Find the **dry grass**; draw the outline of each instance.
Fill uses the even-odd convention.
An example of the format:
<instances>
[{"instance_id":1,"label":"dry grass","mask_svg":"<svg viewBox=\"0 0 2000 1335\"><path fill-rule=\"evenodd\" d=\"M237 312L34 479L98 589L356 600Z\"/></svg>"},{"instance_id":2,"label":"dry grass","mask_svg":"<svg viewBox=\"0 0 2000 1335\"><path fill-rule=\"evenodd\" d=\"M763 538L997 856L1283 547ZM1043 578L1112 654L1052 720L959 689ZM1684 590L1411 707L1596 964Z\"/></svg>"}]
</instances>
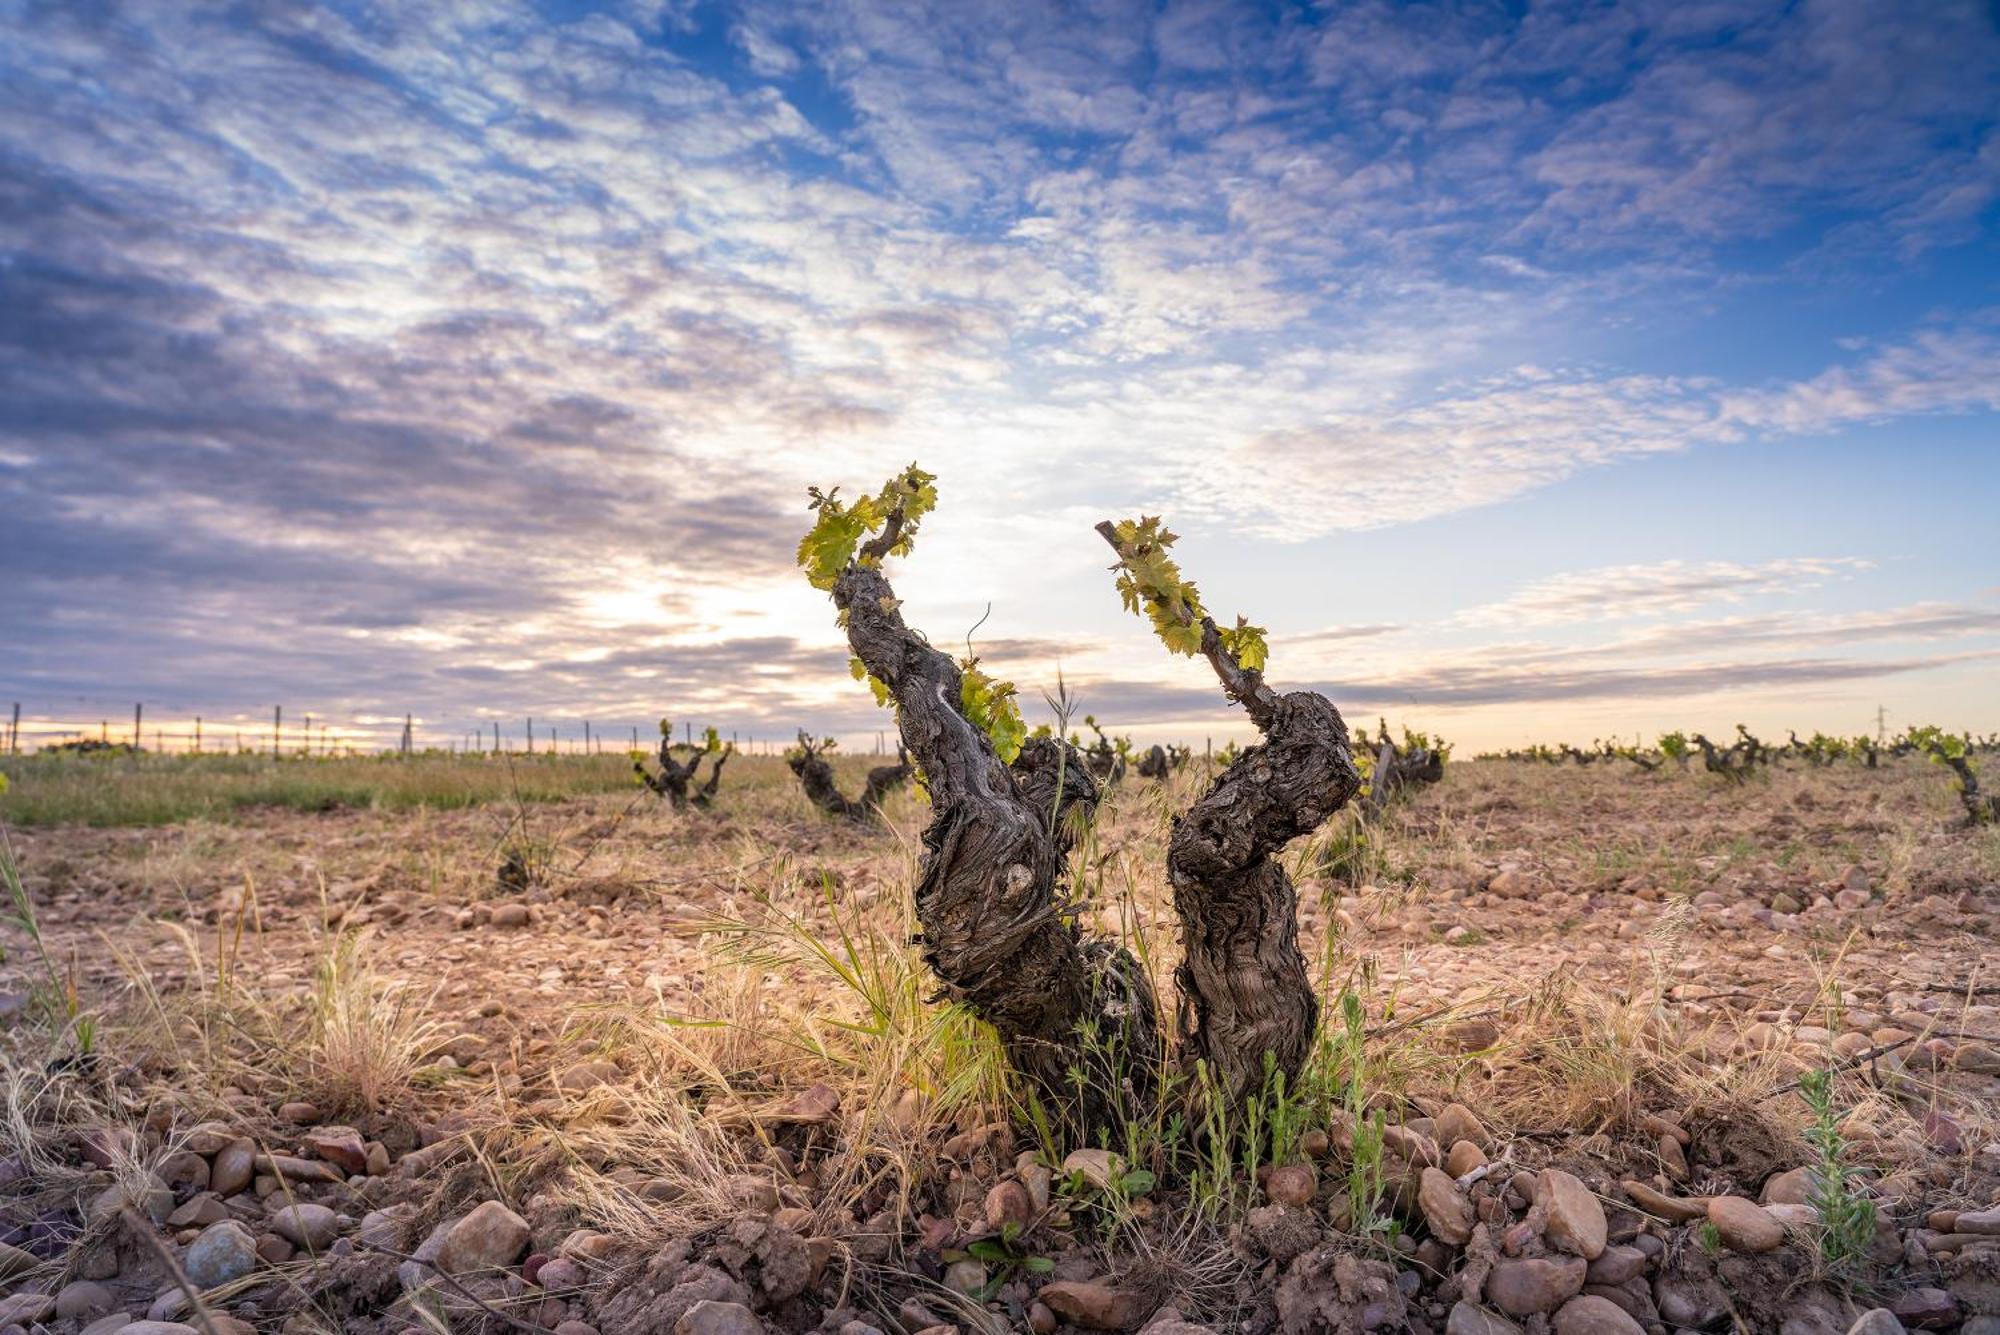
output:
<instances>
[{"instance_id":1,"label":"dry grass","mask_svg":"<svg viewBox=\"0 0 2000 1335\"><path fill-rule=\"evenodd\" d=\"M369 817L323 848L287 911L315 926L279 984L258 966L277 930L257 931L287 873L262 840L199 824L149 846L140 864L172 888L155 905L173 916L94 937L120 980L87 999L103 1020L102 1046L153 1083L112 1096L90 1068L44 1075L49 1055L75 1039L16 1028L0 1046L5 1133L36 1171L60 1175L68 1129L153 1105L176 1127L307 1097L332 1115L456 1116L462 1164L439 1188L534 1198L621 1237L680 1237L733 1214L732 1177L791 1178L801 1146L810 1149L811 1187L798 1202L835 1235L876 1214L913 1215L949 1172L952 1136L1020 1119L993 1036L965 1011L940 1003L911 937L920 808L904 794L883 831L865 834L819 820L771 763L733 762L720 816L680 815L618 796ZM1690 775L1623 776L1476 763L1457 767L1444 787L1365 826L1344 816L1290 852L1331 1028L1351 995L1364 1021L1359 1045L1330 1041L1272 1119L1324 1120L1341 1100L1429 1113L1448 1100L1466 1101L1532 1165L1589 1150L1624 1173L1657 1168L1641 1119L1650 1112L1740 1130L1802 1159L1803 1110L1785 1090L1804 1060L1788 1046L1747 1052L1736 1041L1748 1016L1768 1011L1834 1029L1868 968L1851 938L1814 939L1757 994L1690 1007L1690 971L1713 967L1719 945L1687 901L1704 888L1768 868L1827 881L1864 856L1890 895L1916 895L1946 863L1993 866L1994 844L1937 834L1950 795L1933 800L1924 774L1779 773L1750 802ZM518 1039L477 1076L439 1063L436 1056L460 1027L434 977L396 960L397 932L318 927L364 915L376 885L398 884L417 905L491 900L496 853L522 837L543 840L552 906L577 886L614 882L628 891L612 921L670 926L700 973L645 992L552 999L545 1038ZM1200 762L1165 786L1128 784L1075 855L1085 921L1126 941L1167 996L1179 951L1160 856L1170 818L1201 784ZM1073 1201L1077 1227L1133 1264L1179 1275L1188 1310L1226 1312L1242 1270L1225 1246L1231 1216L1254 1197L1237 1164L1206 1165L1159 1150L1166 1126L1121 1127L1116 1148L1162 1167L1163 1190L1208 1192L1226 1208L1177 1212L1152 1227ZM1437 946L1437 927L1496 862L1529 861L1555 884L1657 889L1661 902L1639 937L1618 940L1619 968L1554 963L1464 982L1486 954L1541 961L1575 915L1589 941L1607 940L1588 903L1530 918L1544 945L1518 945L1503 922L1461 952ZM1840 1085L1855 1140L1888 1176L1921 1159L1921 1112L1947 1107L1972 1130L1991 1131L1991 1110L1968 1105L1933 1073L1910 1069L1877 1086L1852 1073ZM1771 810L1807 814L1826 806L1885 813L1867 847L1769 830ZM617 1065L614 1084L568 1090L554 1077L590 1059ZM1649 819L1595 826L1611 801L1642 795ZM858 1261L848 1273L862 1298L881 1277ZM834 1101L819 1120L801 1120L800 1099ZM504 950L505 938L425 938ZM150 944L163 940L179 955L170 972ZM1468 1047L1465 1021L1491 1026Z\"/></svg>"}]
</instances>

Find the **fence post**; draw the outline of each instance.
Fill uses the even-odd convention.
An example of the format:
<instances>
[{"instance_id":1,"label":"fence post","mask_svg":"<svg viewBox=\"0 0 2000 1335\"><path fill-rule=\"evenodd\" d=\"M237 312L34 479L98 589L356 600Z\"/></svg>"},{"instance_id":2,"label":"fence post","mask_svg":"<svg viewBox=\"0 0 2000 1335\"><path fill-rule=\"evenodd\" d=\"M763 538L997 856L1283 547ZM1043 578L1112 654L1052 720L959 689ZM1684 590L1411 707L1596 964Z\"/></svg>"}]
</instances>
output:
<instances>
[{"instance_id":1,"label":"fence post","mask_svg":"<svg viewBox=\"0 0 2000 1335\"><path fill-rule=\"evenodd\" d=\"M534 750L533 731L533 724L532 717L529 717L526 722L526 736L527 750L528 754L532 755Z\"/></svg>"},{"instance_id":2,"label":"fence post","mask_svg":"<svg viewBox=\"0 0 2000 1335\"><path fill-rule=\"evenodd\" d=\"M135 703L134 722L132 746L135 751L141 749L143 738L142 725L143 707L142 703Z\"/></svg>"},{"instance_id":3,"label":"fence post","mask_svg":"<svg viewBox=\"0 0 2000 1335\"><path fill-rule=\"evenodd\" d=\"M19 754L20 702L16 701L12 707L12 718L10 726L10 739L9 748L11 754Z\"/></svg>"},{"instance_id":4,"label":"fence post","mask_svg":"<svg viewBox=\"0 0 2000 1335\"><path fill-rule=\"evenodd\" d=\"M586 755L591 754L592 738L592 731L590 722L587 719L584 723L584 751Z\"/></svg>"},{"instance_id":5,"label":"fence post","mask_svg":"<svg viewBox=\"0 0 2000 1335\"><path fill-rule=\"evenodd\" d=\"M194 749L198 754L202 749L202 720L201 716L196 716L195 720L194 743Z\"/></svg>"},{"instance_id":6,"label":"fence post","mask_svg":"<svg viewBox=\"0 0 2000 1335\"><path fill-rule=\"evenodd\" d=\"M274 708L273 757L278 759L281 754L282 706L277 704Z\"/></svg>"}]
</instances>

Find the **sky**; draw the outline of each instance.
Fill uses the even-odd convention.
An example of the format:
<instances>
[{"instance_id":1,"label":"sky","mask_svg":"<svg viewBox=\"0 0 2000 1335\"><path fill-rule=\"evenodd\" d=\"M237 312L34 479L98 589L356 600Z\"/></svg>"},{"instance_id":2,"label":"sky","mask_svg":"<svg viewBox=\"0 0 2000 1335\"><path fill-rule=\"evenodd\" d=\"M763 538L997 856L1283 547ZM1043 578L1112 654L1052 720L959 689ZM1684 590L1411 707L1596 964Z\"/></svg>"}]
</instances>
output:
<instances>
[{"instance_id":1,"label":"sky","mask_svg":"<svg viewBox=\"0 0 2000 1335\"><path fill-rule=\"evenodd\" d=\"M110 724L267 728L274 704L356 740L455 743L477 728L619 736L664 714L747 738L833 731L861 746L892 723L851 678L831 605L794 567L809 485L864 492L913 459L938 476L941 504L892 576L912 625L1018 683L1032 723L1058 676L1111 731L1150 740L1246 737L1202 663L1170 656L1119 606L1097 520L1161 513L1212 610L1269 627L1273 684L1321 689L1358 725L1384 715L1482 749L1691 729L2000 728L2000 33L1986 2L1685 0L1553 4L687 3L683 0L145 3L0 1L0 710L20 700L28 737Z\"/></svg>"}]
</instances>

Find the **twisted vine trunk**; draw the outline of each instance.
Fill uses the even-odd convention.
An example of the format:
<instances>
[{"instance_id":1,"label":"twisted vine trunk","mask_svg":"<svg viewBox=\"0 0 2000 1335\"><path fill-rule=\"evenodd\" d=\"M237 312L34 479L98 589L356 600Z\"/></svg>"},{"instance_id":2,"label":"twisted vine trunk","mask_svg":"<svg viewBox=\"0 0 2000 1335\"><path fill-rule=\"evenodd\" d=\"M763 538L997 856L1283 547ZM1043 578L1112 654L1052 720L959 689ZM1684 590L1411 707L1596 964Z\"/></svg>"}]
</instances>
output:
<instances>
[{"instance_id":1,"label":"twisted vine trunk","mask_svg":"<svg viewBox=\"0 0 2000 1335\"><path fill-rule=\"evenodd\" d=\"M656 757L659 768L658 775L648 773L643 764L635 760L634 769L645 786L660 796L667 797L674 808L683 809L691 804L700 808L708 808L716 795L723 766L734 747L728 747L717 754L709 778L699 788L691 790L692 780L706 752L697 751L683 764L676 763L671 752L672 742L663 737Z\"/></svg>"},{"instance_id":2,"label":"twisted vine trunk","mask_svg":"<svg viewBox=\"0 0 2000 1335\"><path fill-rule=\"evenodd\" d=\"M1115 943L1085 940L1057 901L1069 847L1067 809L1095 807L1096 787L1077 751L1052 739L1036 739L1009 767L960 709L961 672L955 663L906 627L890 584L879 570L856 562L836 582L833 601L846 613L849 648L894 696L903 743L923 769L933 807L915 899L924 955L947 997L966 1005L997 1030L1012 1064L1058 1117L1087 1127L1105 1122L1113 1097L1150 1100L1161 1048L1155 1003L1139 963ZM1124 1089L1112 1090L1099 1078L1073 1083L1069 1072L1096 1070L1107 1053L1122 1053Z\"/></svg>"},{"instance_id":3,"label":"twisted vine trunk","mask_svg":"<svg viewBox=\"0 0 2000 1335\"><path fill-rule=\"evenodd\" d=\"M914 771L906 750L899 747L899 758L896 764L875 767L869 771L863 793L858 799L849 799L840 790L831 767L822 754L824 746L800 731L798 750L788 758L788 764L798 778L809 801L829 814L858 823L867 823L877 819L882 799L913 776Z\"/></svg>"}]
</instances>

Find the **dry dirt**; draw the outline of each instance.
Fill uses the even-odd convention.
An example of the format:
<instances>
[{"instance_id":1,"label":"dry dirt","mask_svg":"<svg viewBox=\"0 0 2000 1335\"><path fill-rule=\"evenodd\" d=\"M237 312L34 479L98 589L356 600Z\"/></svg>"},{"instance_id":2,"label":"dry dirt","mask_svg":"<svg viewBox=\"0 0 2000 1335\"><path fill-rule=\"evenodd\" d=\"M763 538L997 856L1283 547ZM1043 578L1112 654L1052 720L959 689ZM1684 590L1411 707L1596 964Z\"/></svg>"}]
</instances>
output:
<instances>
[{"instance_id":1,"label":"dry dirt","mask_svg":"<svg viewBox=\"0 0 2000 1335\"><path fill-rule=\"evenodd\" d=\"M1333 1097L1388 1116L1386 1231L1356 1232L1352 1128L1328 1106L1305 1104L1304 1181L1240 1182L1201 1210L1182 1161L1152 1142L1054 1146L1008 1120L989 1045L965 1019L929 1004L907 910L924 808L905 792L876 829L831 822L806 806L775 759L733 763L717 811L676 813L646 794L444 812L278 812L147 830L36 829L11 835L56 973L95 1025L91 1056L44 1018L40 956L14 933L3 971L11 1156L1 1161L0 1322L81 1331L100 1287L111 1309L199 1323L169 1270L217 1220L236 1219L266 1253L204 1304L264 1329L649 1331L1086 1328L1612 1332L1629 1328L1842 1331L1878 1303L1912 1327L1989 1333L2000 1316L2000 1238L1973 1230L2000 1198L1999 837L1962 828L1946 780L1930 765L1778 769L1737 787L1697 773L1473 761L1393 808L1358 847L1333 827L1294 848L1308 954L1319 962L1334 1030L1351 994L1366 1037L1326 1056ZM1866 1256L1832 1266L1812 1217L1757 1211L1785 1240L1765 1251L1700 1221L1702 1198L1785 1196L1776 1175L1810 1162L1798 1075L1833 1067L1848 1157L1882 1221ZM1081 864L1082 914L1145 945L1166 995L1174 950L1159 855L1168 816L1200 782L1200 762L1165 785L1130 778L1114 793ZM1561 1220L1565 1187L1532 1176L1549 1167L1572 1174L1604 1214L1586 1303ZM1154 1185L1107 1193L1062 1161L1092 1147L1150 1160ZM204 1195L236 1136L275 1156L226 1199ZM278 1246L277 1211L297 1202L330 1206L326 1235ZM1450 1150L1464 1108L1494 1168L1421 1171ZM1685 1224L1637 1210L1628 1180L1697 1204ZM456 1261L437 1246L482 1201L504 1204L459 1226ZM138 1214L175 1217L144 1239ZM509 851L526 882L500 883Z\"/></svg>"}]
</instances>

